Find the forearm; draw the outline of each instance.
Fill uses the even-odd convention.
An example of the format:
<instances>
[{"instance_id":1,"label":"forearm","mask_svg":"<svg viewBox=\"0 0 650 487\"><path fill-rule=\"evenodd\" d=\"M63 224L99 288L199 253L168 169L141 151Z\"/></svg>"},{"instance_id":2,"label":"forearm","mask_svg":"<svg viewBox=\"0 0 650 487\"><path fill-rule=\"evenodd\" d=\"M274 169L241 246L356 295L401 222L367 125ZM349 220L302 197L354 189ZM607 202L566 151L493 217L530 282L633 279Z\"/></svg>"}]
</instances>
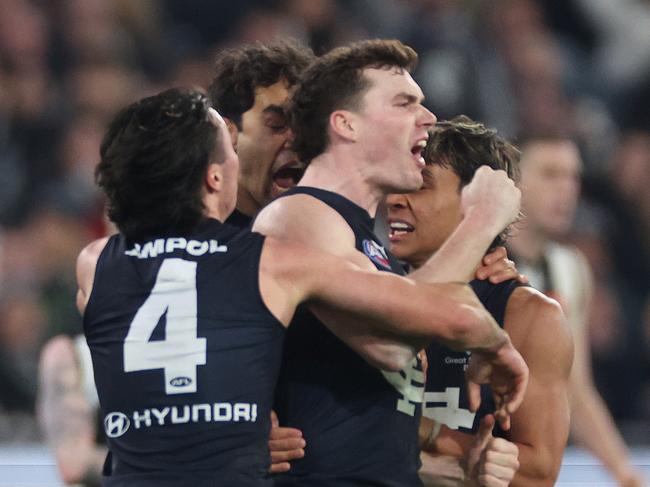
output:
<instances>
[{"instance_id":1,"label":"forearm","mask_svg":"<svg viewBox=\"0 0 650 487\"><path fill-rule=\"evenodd\" d=\"M593 387L584 386L571 391L571 435L576 441L594 454L612 472L618 477L624 476L632 469L627 448L615 424L602 399Z\"/></svg>"},{"instance_id":2,"label":"forearm","mask_svg":"<svg viewBox=\"0 0 650 487\"><path fill-rule=\"evenodd\" d=\"M422 451L420 456L422 464L419 474L422 481L425 487L461 487L466 485L466 478L464 469L459 458L450 456L433 455Z\"/></svg>"},{"instance_id":3,"label":"forearm","mask_svg":"<svg viewBox=\"0 0 650 487\"><path fill-rule=\"evenodd\" d=\"M431 339L435 339L456 350L479 350L494 351L507 342L507 336L483 306L468 285L457 283L417 283L412 280L375 272L360 272L353 269L340 269L339 278L355 285L345 286L329 286L328 270L324 269L318 284L321 288L317 294L318 302L313 302L311 308L324 323L343 340L348 342L349 337L370 342L385 340L406 345L417 351L426 346Z\"/></svg>"},{"instance_id":4,"label":"forearm","mask_svg":"<svg viewBox=\"0 0 650 487\"><path fill-rule=\"evenodd\" d=\"M467 282L473 278L475 271L498 232L492 230L478 219L465 218L461 223L438 251L420 267L409 274L409 277L422 282L451 282L456 281Z\"/></svg>"},{"instance_id":5,"label":"forearm","mask_svg":"<svg viewBox=\"0 0 650 487\"><path fill-rule=\"evenodd\" d=\"M50 346L40 368L40 379L38 413L40 422L47 441L54 453L63 480L67 483L78 483L84 481L92 483L92 478L96 479L95 485L99 485L101 470L106 453L106 448L95 445L95 424L94 411L86 398L81 386L79 371L70 345L60 340L54 345L59 347L58 352L67 351L56 356Z\"/></svg>"},{"instance_id":6,"label":"forearm","mask_svg":"<svg viewBox=\"0 0 650 487\"><path fill-rule=\"evenodd\" d=\"M420 444L422 450L432 455L449 456L460 458L465 457L475 439L473 435L455 430L428 418L422 417L419 430Z\"/></svg>"},{"instance_id":7,"label":"forearm","mask_svg":"<svg viewBox=\"0 0 650 487\"><path fill-rule=\"evenodd\" d=\"M520 463L520 467L510 485L512 487L552 487L555 483L559 470L561 462L557 462L557 465L550 461L549 456L552 452L544 452L530 445L516 442L519 452L518 458Z\"/></svg>"}]
</instances>

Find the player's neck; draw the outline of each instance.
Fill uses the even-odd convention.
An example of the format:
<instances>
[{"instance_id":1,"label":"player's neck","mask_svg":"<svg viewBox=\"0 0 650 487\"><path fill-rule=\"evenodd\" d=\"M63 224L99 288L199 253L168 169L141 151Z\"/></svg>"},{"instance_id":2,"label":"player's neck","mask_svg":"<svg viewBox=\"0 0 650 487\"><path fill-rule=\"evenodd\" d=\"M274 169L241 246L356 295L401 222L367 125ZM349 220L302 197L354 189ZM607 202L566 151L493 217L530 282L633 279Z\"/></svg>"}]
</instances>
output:
<instances>
[{"instance_id":1,"label":"player's neck","mask_svg":"<svg viewBox=\"0 0 650 487\"><path fill-rule=\"evenodd\" d=\"M542 258L549 241L546 235L531 228L527 227L518 229L516 235L510 239L508 245L518 257L530 263L536 263Z\"/></svg>"},{"instance_id":2,"label":"player's neck","mask_svg":"<svg viewBox=\"0 0 650 487\"><path fill-rule=\"evenodd\" d=\"M260 210L259 206L250 193L240 184L237 191L237 200L236 209L241 213L247 216L252 218Z\"/></svg>"},{"instance_id":3,"label":"player's neck","mask_svg":"<svg viewBox=\"0 0 650 487\"><path fill-rule=\"evenodd\" d=\"M320 155L309 164L299 184L301 186L311 186L338 193L366 210L374 218L378 204L385 195L381 189L370 183L361 169L348 158L340 158L329 152Z\"/></svg>"}]
</instances>

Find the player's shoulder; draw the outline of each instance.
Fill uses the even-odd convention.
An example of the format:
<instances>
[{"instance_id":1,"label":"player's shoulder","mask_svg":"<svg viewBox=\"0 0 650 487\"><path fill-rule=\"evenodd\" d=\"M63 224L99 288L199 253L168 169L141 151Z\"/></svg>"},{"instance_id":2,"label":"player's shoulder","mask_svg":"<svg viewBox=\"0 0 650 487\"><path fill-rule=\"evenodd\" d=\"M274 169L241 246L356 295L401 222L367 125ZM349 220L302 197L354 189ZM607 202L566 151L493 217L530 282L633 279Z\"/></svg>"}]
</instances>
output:
<instances>
[{"instance_id":1,"label":"player's shoulder","mask_svg":"<svg viewBox=\"0 0 650 487\"><path fill-rule=\"evenodd\" d=\"M512 335L512 333L529 335L545 334L561 336L570 334L560 304L556 301L530 286L520 286L513 291L507 305L505 319L506 330Z\"/></svg>"},{"instance_id":2,"label":"player's shoulder","mask_svg":"<svg viewBox=\"0 0 650 487\"><path fill-rule=\"evenodd\" d=\"M102 238L94 240L84 247L80 252L77 259L77 265L87 265L96 262L111 236L107 236Z\"/></svg>"},{"instance_id":3,"label":"player's shoulder","mask_svg":"<svg viewBox=\"0 0 650 487\"><path fill-rule=\"evenodd\" d=\"M91 242L82 249L77 258L76 267L76 272L79 289L86 295L89 294L94 278L95 271L99 257L109 241L110 237L104 237Z\"/></svg>"},{"instance_id":4,"label":"player's shoulder","mask_svg":"<svg viewBox=\"0 0 650 487\"><path fill-rule=\"evenodd\" d=\"M550 314L551 315L562 314L562 310L558 301L548 296L531 286L522 286L517 287L513 290L508 304L509 308L518 309L523 308L526 313L540 313L544 315Z\"/></svg>"},{"instance_id":5,"label":"player's shoulder","mask_svg":"<svg viewBox=\"0 0 650 487\"><path fill-rule=\"evenodd\" d=\"M110 235L93 241L84 247L80 252L77 258L77 273L83 273L90 270L94 271L98 259L104 249L110 238Z\"/></svg>"},{"instance_id":6,"label":"player's shoulder","mask_svg":"<svg viewBox=\"0 0 650 487\"><path fill-rule=\"evenodd\" d=\"M572 342L571 334L560 305L556 300L549 297L530 286L522 286L514 290L509 301L506 312L505 327L513 339L513 343L536 343L544 347L548 345L558 348L566 347L570 349Z\"/></svg>"},{"instance_id":7,"label":"player's shoulder","mask_svg":"<svg viewBox=\"0 0 650 487\"><path fill-rule=\"evenodd\" d=\"M260 211L253 224L252 230L269 236L287 239L328 250L328 248L337 246L354 247L354 233L345 220L338 212L319 199L307 194L294 194L276 199ZM332 253L338 253L334 248Z\"/></svg>"}]
</instances>

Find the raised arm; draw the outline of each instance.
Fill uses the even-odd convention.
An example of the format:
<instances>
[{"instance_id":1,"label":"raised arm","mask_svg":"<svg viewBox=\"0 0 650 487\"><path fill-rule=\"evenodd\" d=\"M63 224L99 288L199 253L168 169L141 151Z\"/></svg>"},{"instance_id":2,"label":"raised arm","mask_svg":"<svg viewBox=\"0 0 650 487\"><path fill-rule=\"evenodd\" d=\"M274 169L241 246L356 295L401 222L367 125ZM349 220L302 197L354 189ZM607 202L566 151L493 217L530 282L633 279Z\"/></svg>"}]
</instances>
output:
<instances>
[{"instance_id":1,"label":"raised arm","mask_svg":"<svg viewBox=\"0 0 650 487\"><path fill-rule=\"evenodd\" d=\"M438 251L422 266L410 274L414 280L429 282L468 281L472 279L487 250L496 236L517 218L519 212L520 192L504 171L496 171L485 165L477 170L471 183L463 188L461 200L464 218L452 234Z\"/></svg>"}]
</instances>

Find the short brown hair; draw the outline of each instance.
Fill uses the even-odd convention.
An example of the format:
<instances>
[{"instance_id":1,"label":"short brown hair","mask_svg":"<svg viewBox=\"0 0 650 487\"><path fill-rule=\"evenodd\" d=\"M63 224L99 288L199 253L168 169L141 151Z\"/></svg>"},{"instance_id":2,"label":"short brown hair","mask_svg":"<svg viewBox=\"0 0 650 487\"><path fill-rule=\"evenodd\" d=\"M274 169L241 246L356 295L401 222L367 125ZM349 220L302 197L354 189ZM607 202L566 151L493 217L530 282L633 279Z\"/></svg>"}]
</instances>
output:
<instances>
[{"instance_id":1,"label":"short brown hair","mask_svg":"<svg viewBox=\"0 0 650 487\"><path fill-rule=\"evenodd\" d=\"M215 64L215 76L209 88L209 94L213 105L220 114L230 119L242 130L241 123L242 115L253 106L255 99L255 90L259 87L267 87L283 79L291 86L295 85L304 70L315 58L312 51L295 40L291 39L283 39L264 44L259 42L224 50L218 54Z\"/></svg>"},{"instance_id":2,"label":"short brown hair","mask_svg":"<svg viewBox=\"0 0 650 487\"><path fill-rule=\"evenodd\" d=\"M470 183L476 171L482 166L486 165L496 170L504 170L510 178L517 184L520 178L519 163L521 152L512 144L498 135L496 129L489 128L482 124L464 115L460 115L449 121L441 121L429 130L429 138L423 156L427 165L438 165L452 170L460 178L460 188ZM504 244L508 234L507 230L495 239L492 247Z\"/></svg>"},{"instance_id":3,"label":"short brown hair","mask_svg":"<svg viewBox=\"0 0 650 487\"><path fill-rule=\"evenodd\" d=\"M415 51L397 40L384 40L376 39L362 41L334 49L316 60L305 72L292 99L291 117L294 136L293 148L304 163L308 163L326 150L329 142L327 130L329 117L332 112L343 108L353 109L358 108L362 96L369 87L371 82L362 74L365 68L399 68L411 72L417 64L418 57Z\"/></svg>"}]
</instances>

